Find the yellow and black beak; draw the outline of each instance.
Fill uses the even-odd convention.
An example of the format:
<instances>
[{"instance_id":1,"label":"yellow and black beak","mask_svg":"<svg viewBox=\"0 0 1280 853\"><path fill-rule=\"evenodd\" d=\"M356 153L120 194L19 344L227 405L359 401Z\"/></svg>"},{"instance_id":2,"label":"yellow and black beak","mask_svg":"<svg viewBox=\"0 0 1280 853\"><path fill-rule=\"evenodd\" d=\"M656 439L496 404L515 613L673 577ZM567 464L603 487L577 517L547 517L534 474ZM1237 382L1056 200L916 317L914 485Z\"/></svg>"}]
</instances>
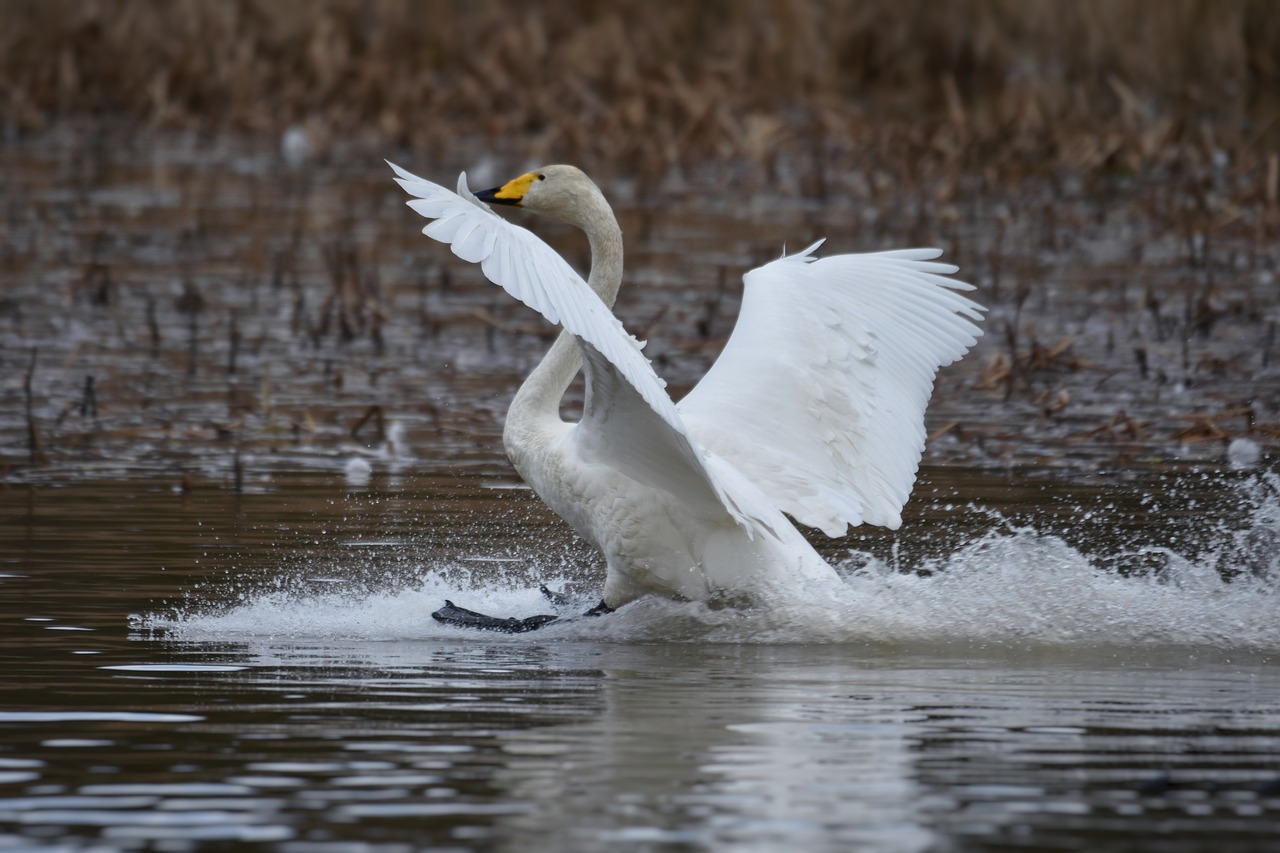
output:
<instances>
[{"instance_id":1,"label":"yellow and black beak","mask_svg":"<svg viewBox=\"0 0 1280 853\"><path fill-rule=\"evenodd\" d=\"M534 173L527 173L508 182L500 187L481 191L475 193L476 197L485 203L506 205L519 207L530 186L537 177Z\"/></svg>"}]
</instances>

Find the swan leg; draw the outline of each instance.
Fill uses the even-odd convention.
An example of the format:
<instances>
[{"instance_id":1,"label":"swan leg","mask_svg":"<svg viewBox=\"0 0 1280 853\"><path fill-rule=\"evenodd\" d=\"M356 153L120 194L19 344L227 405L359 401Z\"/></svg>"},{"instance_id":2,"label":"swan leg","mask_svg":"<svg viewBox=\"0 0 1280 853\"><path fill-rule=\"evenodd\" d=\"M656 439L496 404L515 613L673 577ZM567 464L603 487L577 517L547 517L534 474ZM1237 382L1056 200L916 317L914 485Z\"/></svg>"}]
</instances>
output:
<instances>
[{"instance_id":1,"label":"swan leg","mask_svg":"<svg viewBox=\"0 0 1280 853\"><path fill-rule=\"evenodd\" d=\"M590 617L605 615L614 612L615 608L609 606L603 598L599 603L590 609L583 613L583 616Z\"/></svg>"},{"instance_id":2,"label":"swan leg","mask_svg":"<svg viewBox=\"0 0 1280 853\"><path fill-rule=\"evenodd\" d=\"M483 614L456 606L447 599L444 607L432 613L432 618L441 623L453 626L510 633L523 633L538 629L559 618L554 615L543 614L520 619L512 617L504 619Z\"/></svg>"},{"instance_id":3,"label":"swan leg","mask_svg":"<svg viewBox=\"0 0 1280 853\"><path fill-rule=\"evenodd\" d=\"M568 607L573 605L576 599L570 595L552 590L545 585L540 585L539 589L543 596L553 604L562 607ZM616 608L609 606L603 598L599 603L583 613L582 616L594 616L603 615L614 612Z\"/></svg>"},{"instance_id":4,"label":"swan leg","mask_svg":"<svg viewBox=\"0 0 1280 853\"><path fill-rule=\"evenodd\" d=\"M554 605L561 606L570 606L573 602L573 598L565 593L557 592L552 590L544 584L539 587L541 594Z\"/></svg>"}]
</instances>

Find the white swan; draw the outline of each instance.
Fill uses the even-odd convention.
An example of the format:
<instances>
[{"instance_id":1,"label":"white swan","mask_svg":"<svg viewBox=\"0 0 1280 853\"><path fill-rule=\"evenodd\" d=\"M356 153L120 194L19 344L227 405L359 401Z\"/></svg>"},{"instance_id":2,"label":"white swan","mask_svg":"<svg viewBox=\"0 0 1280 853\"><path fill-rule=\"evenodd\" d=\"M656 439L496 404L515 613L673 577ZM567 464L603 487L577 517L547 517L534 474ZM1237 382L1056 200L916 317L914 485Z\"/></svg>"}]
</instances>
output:
<instances>
[{"instance_id":1,"label":"white swan","mask_svg":"<svg viewBox=\"0 0 1280 853\"><path fill-rule=\"evenodd\" d=\"M423 231L481 269L487 278L564 330L515 396L504 429L504 445L514 466L541 498L605 555L607 570L601 612L650 594L687 599L758 597L836 580L833 571L784 514L835 537L862 522L898 528L924 445L923 416L938 368L959 359L980 337L981 306L959 293L973 286L940 276L957 271L953 265L929 262L941 252L927 249L815 258L820 243L747 272L740 318L718 361L677 406L633 339L611 312L623 274L623 240L613 212L596 185L576 167L557 165L532 171L492 190L471 194L462 173L456 194L390 164L419 214L433 220ZM540 238L495 214L483 202L521 207L582 228L590 243L593 264L586 282ZM537 628L551 618L498 620L448 605L435 616L443 621L514 631ZM586 375L586 400L581 422L565 423L559 415L560 400L580 368Z\"/></svg>"}]
</instances>

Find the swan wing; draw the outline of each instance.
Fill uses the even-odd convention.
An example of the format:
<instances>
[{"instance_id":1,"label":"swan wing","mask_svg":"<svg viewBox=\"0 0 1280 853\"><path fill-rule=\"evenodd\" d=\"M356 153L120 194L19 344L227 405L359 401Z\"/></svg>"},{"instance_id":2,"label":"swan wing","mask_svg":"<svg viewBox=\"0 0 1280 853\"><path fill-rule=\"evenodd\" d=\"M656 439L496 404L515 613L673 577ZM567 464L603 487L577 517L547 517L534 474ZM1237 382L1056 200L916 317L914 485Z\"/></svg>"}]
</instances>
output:
<instances>
[{"instance_id":1,"label":"swan wing","mask_svg":"<svg viewBox=\"0 0 1280 853\"><path fill-rule=\"evenodd\" d=\"M777 512L765 497L726 476L710 473L715 462L694 444L665 386L641 351L642 344L629 334L591 287L555 251L533 233L499 216L470 192L463 172L455 193L390 163L398 182L414 199L407 205L431 221L422 233L446 244L463 260L480 264L484 276L548 320L575 335L582 346L591 392L579 433L596 457L678 495L712 494L719 506L748 531Z\"/></svg>"},{"instance_id":2,"label":"swan wing","mask_svg":"<svg viewBox=\"0 0 1280 853\"><path fill-rule=\"evenodd\" d=\"M450 245L453 252L464 261L480 264L484 276L552 323L559 325L599 350L669 426L683 432L683 426L662 382L641 352L641 343L628 333L599 297L562 257L533 233L499 216L468 190L465 171L460 175L456 193L389 163L397 176L396 181L414 198L407 205L432 221L423 228L423 234Z\"/></svg>"},{"instance_id":3,"label":"swan wing","mask_svg":"<svg viewBox=\"0 0 1280 853\"><path fill-rule=\"evenodd\" d=\"M897 529L915 477L925 440L923 417L938 368L959 359L983 332L976 326L984 309L961 293L974 287L943 275L958 271L953 265L933 262L940 250L920 249L815 258L820 241L803 252L776 260L747 273L740 315L722 354L697 386L677 406L687 425L701 445L735 465L782 509L797 520L834 537L863 522Z\"/></svg>"},{"instance_id":4,"label":"swan wing","mask_svg":"<svg viewBox=\"0 0 1280 853\"><path fill-rule=\"evenodd\" d=\"M697 450L684 431L672 429L625 378L615 364L589 344L581 344L586 387L583 417L572 432L578 459L589 465L602 464L634 481L676 496L684 510L710 524L730 516L750 533L762 529L777 539L779 526L788 523L768 497L717 456Z\"/></svg>"}]
</instances>

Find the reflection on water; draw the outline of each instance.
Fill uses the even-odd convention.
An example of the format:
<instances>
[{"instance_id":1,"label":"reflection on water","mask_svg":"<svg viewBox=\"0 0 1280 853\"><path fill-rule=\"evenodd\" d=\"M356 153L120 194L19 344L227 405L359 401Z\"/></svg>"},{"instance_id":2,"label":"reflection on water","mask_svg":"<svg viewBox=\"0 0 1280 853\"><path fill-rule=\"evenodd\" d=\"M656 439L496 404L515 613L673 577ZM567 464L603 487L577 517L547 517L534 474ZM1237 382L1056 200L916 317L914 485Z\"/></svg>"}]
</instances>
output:
<instances>
[{"instance_id":1,"label":"reflection on water","mask_svg":"<svg viewBox=\"0 0 1280 853\"><path fill-rule=\"evenodd\" d=\"M266 848L287 851L458 849L819 850L1263 850L1280 834L1280 628L1276 626L1275 483L1264 477L1219 480L1172 474L1154 482L1011 486L1002 478L955 470L926 472L905 536L871 532L830 550L848 576L849 600L807 613L757 614L645 601L612 616L516 638L471 635L435 625L426 616L444 593L515 611L546 607L531 584L542 576L588 595L600 581L592 560L524 492L488 477L374 480L367 491L327 477L281 478L243 496L201 490L185 495L149 481L8 489L0 513L0 846L102 849ZM1160 523L1192 506L1215 522L1193 529ZM988 508L980 512L955 499L957 486Z\"/></svg>"},{"instance_id":2,"label":"reflection on water","mask_svg":"<svg viewBox=\"0 0 1280 853\"><path fill-rule=\"evenodd\" d=\"M1039 848L1050 840L1083 849L1191 849L1215 839L1227 849L1251 850L1280 830L1280 673L1262 661L1158 654L1137 668L1085 655L987 656L860 655L848 646L737 647L466 644L331 646L323 650L264 645L221 652L249 668L238 674L171 673L130 684L85 674L97 702L166 703L203 712L150 719L26 719L6 731L5 786L0 818L19 837L139 842L184 839L310 842L290 849L342 850L341 840L470 848L591 850L618 844L772 850L791 843L806 849L922 850L985 846ZM1178 832L1162 846L1151 841L1172 827Z\"/></svg>"}]
</instances>

